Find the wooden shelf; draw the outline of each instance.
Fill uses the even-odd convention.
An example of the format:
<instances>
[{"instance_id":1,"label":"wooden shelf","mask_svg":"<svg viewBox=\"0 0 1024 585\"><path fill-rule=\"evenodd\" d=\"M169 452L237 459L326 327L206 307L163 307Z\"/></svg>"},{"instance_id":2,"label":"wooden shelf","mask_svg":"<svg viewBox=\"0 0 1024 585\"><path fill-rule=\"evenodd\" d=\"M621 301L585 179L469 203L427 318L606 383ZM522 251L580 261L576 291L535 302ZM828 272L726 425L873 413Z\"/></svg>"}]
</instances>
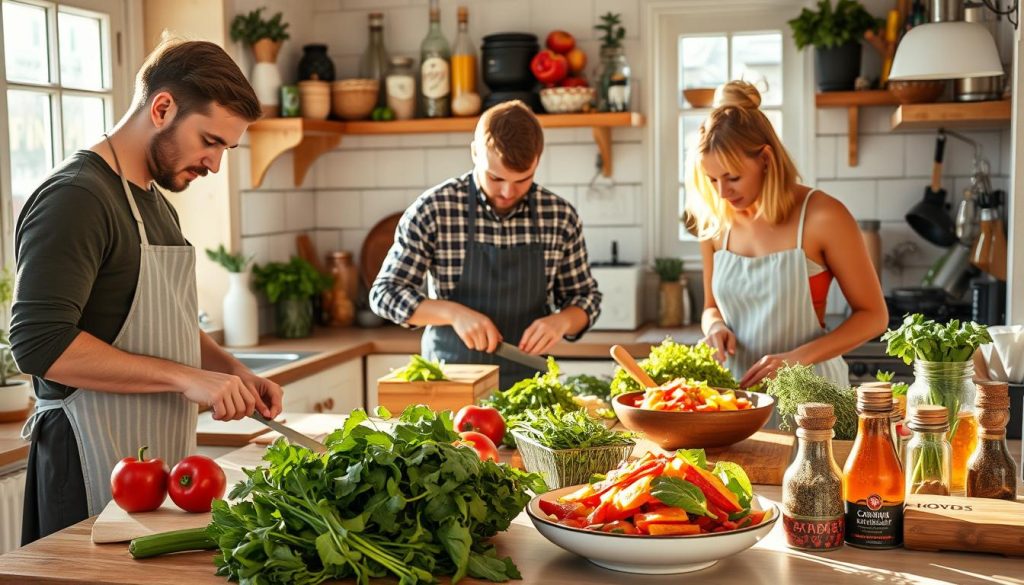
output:
<instances>
[{"instance_id":1,"label":"wooden shelf","mask_svg":"<svg viewBox=\"0 0 1024 585\"><path fill-rule=\"evenodd\" d=\"M902 105L892 114L891 123L893 130L905 130L943 128L992 128L1007 127L1011 120L1011 100L1006 100L979 102L952 102Z\"/></svg>"},{"instance_id":2,"label":"wooden shelf","mask_svg":"<svg viewBox=\"0 0 1024 585\"><path fill-rule=\"evenodd\" d=\"M284 152L294 149L293 164L293 179L296 186L301 185L312 163L322 154L335 148L345 134L354 135L471 132L475 129L478 117L378 122L366 121L348 122L291 118L274 118L255 122L248 128L251 154L251 184L259 188L271 163ZM639 127L645 125L644 117L640 114L626 112L622 113L601 113L537 115L543 128L591 127L603 162L602 173L607 177L612 175L611 127Z\"/></svg>"},{"instance_id":3,"label":"wooden shelf","mask_svg":"<svg viewBox=\"0 0 1024 585\"><path fill-rule=\"evenodd\" d=\"M843 107L847 108L848 122L848 164L852 167L858 165L859 113L859 107L878 106L890 106L899 104L894 94L887 90L864 90L858 91L823 92L816 93L816 106L820 108L834 108Z\"/></svg>"}]
</instances>

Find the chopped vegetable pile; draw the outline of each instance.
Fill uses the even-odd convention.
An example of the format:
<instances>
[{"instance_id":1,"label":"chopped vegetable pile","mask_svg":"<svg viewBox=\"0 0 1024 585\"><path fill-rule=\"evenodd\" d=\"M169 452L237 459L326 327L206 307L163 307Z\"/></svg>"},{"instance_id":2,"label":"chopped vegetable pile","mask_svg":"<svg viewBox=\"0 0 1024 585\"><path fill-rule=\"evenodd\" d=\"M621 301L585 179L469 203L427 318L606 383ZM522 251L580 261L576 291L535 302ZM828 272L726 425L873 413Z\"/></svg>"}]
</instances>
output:
<instances>
[{"instance_id":1,"label":"chopped vegetable pile","mask_svg":"<svg viewBox=\"0 0 1024 585\"><path fill-rule=\"evenodd\" d=\"M448 380L441 368L440 362L428 360L420 355L414 353L410 358L410 363L394 373L397 379L409 382L414 381L439 381Z\"/></svg>"},{"instance_id":2,"label":"chopped vegetable pile","mask_svg":"<svg viewBox=\"0 0 1024 585\"><path fill-rule=\"evenodd\" d=\"M695 412L708 412L749 409L753 407L752 403L745 397L736 397L735 393L730 390L722 392L710 387L707 382L683 379L677 379L660 386L646 390L637 406L644 409L668 411Z\"/></svg>"},{"instance_id":3,"label":"chopped vegetable pile","mask_svg":"<svg viewBox=\"0 0 1024 585\"><path fill-rule=\"evenodd\" d=\"M680 378L706 381L711 386L730 389L738 389L738 383L729 371L714 358L715 350L703 343L691 346L676 343L670 338L666 338L662 343L652 349L648 358L639 362L640 367L649 374L658 385ZM612 396L644 389L636 382L620 366L615 372L611 385Z\"/></svg>"},{"instance_id":4,"label":"chopped vegetable pile","mask_svg":"<svg viewBox=\"0 0 1024 585\"><path fill-rule=\"evenodd\" d=\"M731 462L719 462L709 471L704 450L679 450L673 458L649 453L610 472L605 477L557 500L541 499L538 507L553 521L569 527L632 535L689 535L733 530L759 524L765 519L765 512L750 509L753 496L751 483L741 467Z\"/></svg>"}]
</instances>

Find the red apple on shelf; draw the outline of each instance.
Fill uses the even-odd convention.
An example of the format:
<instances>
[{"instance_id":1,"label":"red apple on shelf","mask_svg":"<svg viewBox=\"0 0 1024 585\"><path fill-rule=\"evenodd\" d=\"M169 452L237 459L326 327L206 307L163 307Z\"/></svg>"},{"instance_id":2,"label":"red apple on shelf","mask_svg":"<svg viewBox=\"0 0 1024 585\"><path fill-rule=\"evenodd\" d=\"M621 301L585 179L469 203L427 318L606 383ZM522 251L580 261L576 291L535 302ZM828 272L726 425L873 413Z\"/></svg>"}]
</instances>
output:
<instances>
[{"instance_id":1,"label":"red apple on shelf","mask_svg":"<svg viewBox=\"0 0 1024 585\"><path fill-rule=\"evenodd\" d=\"M566 54L573 50L576 45L576 41L572 34L562 30L556 30L549 33L546 42L546 47L551 50L559 54Z\"/></svg>"}]
</instances>

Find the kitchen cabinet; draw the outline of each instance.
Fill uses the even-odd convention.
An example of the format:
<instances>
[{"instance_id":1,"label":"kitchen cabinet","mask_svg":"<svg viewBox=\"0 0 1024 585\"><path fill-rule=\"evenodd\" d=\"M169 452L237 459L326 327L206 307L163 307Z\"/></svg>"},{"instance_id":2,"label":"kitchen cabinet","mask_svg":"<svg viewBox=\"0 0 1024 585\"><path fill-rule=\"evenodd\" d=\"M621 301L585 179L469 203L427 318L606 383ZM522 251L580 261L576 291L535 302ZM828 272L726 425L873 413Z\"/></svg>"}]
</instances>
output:
<instances>
[{"instance_id":1,"label":"kitchen cabinet","mask_svg":"<svg viewBox=\"0 0 1024 585\"><path fill-rule=\"evenodd\" d=\"M364 383L363 364L361 359L353 359L283 386L284 394L284 411L289 412L346 413L353 409L364 407Z\"/></svg>"},{"instance_id":2,"label":"kitchen cabinet","mask_svg":"<svg viewBox=\"0 0 1024 585\"><path fill-rule=\"evenodd\" d=\"M251 157L250 178L253 188L259 187L271 163L283 153L293 149L293 181L296 186L300 186L313 162L322 154L336 148L344 135L474 132L478 117L457 118L421 119L381 122L362 121L346 122L297 118L274 118L255 122L248 127ZM543 128L591 127L602 159L602 173L606 176L612 175L611 127L642 127L645 119L641 114L626 112L550 114L537 115Z\"/></svg>"}]
</instances>

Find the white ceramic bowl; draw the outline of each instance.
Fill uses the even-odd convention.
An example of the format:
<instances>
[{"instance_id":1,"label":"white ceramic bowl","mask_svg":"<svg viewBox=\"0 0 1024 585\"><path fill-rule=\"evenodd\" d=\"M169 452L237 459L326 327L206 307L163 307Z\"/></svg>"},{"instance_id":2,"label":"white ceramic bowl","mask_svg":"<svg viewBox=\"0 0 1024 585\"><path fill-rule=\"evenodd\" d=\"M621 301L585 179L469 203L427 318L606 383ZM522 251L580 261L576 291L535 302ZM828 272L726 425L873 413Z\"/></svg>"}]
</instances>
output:
<instances>
[{"instance_id":1,"label":"white ceramic bowl","mask_svg":"<svg viewBox=\"0 0 1024 585\"><path fill-rule=\"evenodd\" d=\"M541 101L545 111L552 114L571 113L577 113L582 111L594 100L596 89L589 87L556 87L543 89L539 92Z\"/></svg>"},{"instance_id":2,"label":"white ceramic bowl","mask_svg":"<svg viewBox=\"0 0 1024 585\"><path fill-rule=\"evenodd\" d=\"M570 486L534 497L527 507L527 512L538 531L551 542L568 551L580 555L598 566L622 572L646 574L669 574L691 572L710 567L720 560L750 548L769 533L779 517L778 506L764 498L755 495L754 510L769 510L763 521L758 525L727 532L677 536L623 535L568 527L549 520L539 508L539 499L553 500L576 490L582 486Z\"/></svg>"}]
</instances>

